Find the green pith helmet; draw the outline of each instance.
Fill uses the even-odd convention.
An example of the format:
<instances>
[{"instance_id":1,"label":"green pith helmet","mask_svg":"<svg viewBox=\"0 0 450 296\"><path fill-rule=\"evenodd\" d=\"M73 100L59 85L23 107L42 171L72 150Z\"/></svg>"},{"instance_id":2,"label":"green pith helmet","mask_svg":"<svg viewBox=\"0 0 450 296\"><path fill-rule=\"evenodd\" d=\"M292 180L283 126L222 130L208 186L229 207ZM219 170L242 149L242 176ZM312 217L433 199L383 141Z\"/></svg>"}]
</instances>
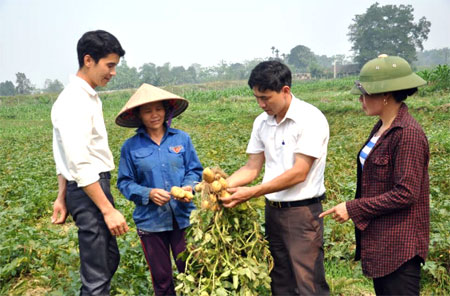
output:
<instances>
[{"instance_id":1,"label":"green pith helmet","mask_svg":"<svg viewBox=\"0 0 450 296\"><path fill-rule=\"evenodd\" d=\"M388 56L383 54L369 61L363 66L360 72L359 80L354 82L355 84L351 91L352 94L370 94L368 95L394 91L418 87L426 84L426 81L413 72L410 66L406 60L397 56Z\"/></svg>"}]
</instances>

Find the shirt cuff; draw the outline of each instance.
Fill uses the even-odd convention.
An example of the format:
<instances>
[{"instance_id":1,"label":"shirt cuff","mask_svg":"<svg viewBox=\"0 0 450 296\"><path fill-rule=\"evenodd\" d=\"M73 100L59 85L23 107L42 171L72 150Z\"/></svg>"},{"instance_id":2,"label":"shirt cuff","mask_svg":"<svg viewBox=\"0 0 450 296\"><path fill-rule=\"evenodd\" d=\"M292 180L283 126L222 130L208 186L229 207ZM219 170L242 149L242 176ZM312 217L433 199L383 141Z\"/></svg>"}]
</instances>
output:
<instances>
[{"instance_id":1,"label":"shirt cuff","mask_svg":"<svg viewBox=\"0 0 450 296\"><path fill-rule=\"evenodd\" d=\"M356 199L355 200L349 201L346 202L346 206L349 216L352 220L357 228L362 231L366 229L370 222L370 220L368 220L362 217L362 213L358 205L360 200Z\"/></svg>"},{"instance_id":2,"label":"shirt cuff","mask_svg":"<svg viewBox=\"0 0 450 296\"><path fill-rule=\"evenodd\" d=\"M140 192L141 200L142 205L148 205L150 200L150 193L152 189L153 188L146 187L142 187L141 194Z\"/></svg>"}]
</instances>

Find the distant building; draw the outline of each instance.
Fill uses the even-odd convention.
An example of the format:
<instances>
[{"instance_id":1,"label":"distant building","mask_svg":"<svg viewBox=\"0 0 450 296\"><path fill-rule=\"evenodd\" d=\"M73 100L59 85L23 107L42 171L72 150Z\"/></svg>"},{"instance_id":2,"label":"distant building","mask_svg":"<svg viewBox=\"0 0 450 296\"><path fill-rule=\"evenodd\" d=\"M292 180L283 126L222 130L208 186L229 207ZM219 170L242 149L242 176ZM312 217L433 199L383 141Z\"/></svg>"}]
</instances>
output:
<instances>
[{"instance_id":1,"label":"distant building","mask_svg":"<svg viewBox=\"0 0 450 296\"><path fill-rule=\"evenodd\" d=\"M295 80L308 80L312 79L311 73L293 73L293 77L291 77Z\"/></svg>"},{"instance_id":2,"label":"distant building","mask_svg":"<svg viewBox=\"0 0 450 296\"><path fill-rule=\"evenodd\" d=\"M335 64L334 68L332 70L334 73L334 78L341 77L356 75L358 75L360 71L360 65L358 64L343 64L345 65L339 64Z\"/></svg>"}]
</instances>

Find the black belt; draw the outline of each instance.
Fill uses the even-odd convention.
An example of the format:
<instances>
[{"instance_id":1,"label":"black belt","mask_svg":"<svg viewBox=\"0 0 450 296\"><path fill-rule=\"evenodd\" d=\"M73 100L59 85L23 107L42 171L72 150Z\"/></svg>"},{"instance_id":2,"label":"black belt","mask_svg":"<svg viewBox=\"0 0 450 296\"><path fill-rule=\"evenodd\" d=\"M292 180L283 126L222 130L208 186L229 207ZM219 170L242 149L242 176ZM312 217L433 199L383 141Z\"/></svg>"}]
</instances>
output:
<instances>
[{"instance_id":1,"label":"black belt","mask_svg":"<svg viewBox=\"0 0 450 296\"><path fill-rule=\"evenodd\" d=\"M111 176L110 172L103 172L99 173L100 178L103 179L110 179L111 177Z\"/></svg>"},{"instance_id":2,"label":"black belt","mask_svg":"<svg viewBox=\"0 0 450 296\"><path fill-rule=\"evenodd\" d=\"M321 196L303 200L285 202L271 201L267 199L266 198L266 202L269 206L277 208L285 208L294 207L307 206L312 204L319 203L320 201L325 199L325 193L321 195Z\"/></svg>"},{"instance_id":3,"label":"black belt","mask_svg":"<svg viewBox=\"0 0 450 296\"><path fill-rule=\"evenodd\" d=\"M103 172L99 173L100 180L101 179L110 179L111 177L111 176L110 172ZM74 181L69 181L68 180L67 185L76 184L76 182Z\"/></svg>"}]
</instances>

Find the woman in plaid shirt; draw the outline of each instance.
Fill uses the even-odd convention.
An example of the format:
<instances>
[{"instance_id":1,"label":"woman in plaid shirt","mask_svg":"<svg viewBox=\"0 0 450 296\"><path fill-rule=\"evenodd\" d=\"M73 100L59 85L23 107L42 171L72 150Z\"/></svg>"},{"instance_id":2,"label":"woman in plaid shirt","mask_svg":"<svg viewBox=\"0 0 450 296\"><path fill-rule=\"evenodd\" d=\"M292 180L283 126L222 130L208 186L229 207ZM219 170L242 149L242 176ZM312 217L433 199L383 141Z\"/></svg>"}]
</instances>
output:
<instances>
[{"instance_id":1,"label":"woman in plaid shirt","mask_svg":"<svg viewBox=\"0 0 450 296\"><path fill-rule=\"evenodd\" d=\"M331 214L334 220L342 223L350 219L355 223L356 245L356 260L361 260L362 270L366 276L373 278L376 295L420 295L420 269L427 256L429 240L429 178L428 174L429 148L427 139L421 127L409 113L404 100L417 91L417 87L427 83L412 71L408 63L400 57L382 55L366 63L361 70L360 80L356 81L352 93L361 95L359 99L366 114L370 116L378 116L380 120L376 124L359 153L357 159L357 183L356 196L354 200L342 203L322 213L320 217Z\"/></svg>"}]
</instances>

